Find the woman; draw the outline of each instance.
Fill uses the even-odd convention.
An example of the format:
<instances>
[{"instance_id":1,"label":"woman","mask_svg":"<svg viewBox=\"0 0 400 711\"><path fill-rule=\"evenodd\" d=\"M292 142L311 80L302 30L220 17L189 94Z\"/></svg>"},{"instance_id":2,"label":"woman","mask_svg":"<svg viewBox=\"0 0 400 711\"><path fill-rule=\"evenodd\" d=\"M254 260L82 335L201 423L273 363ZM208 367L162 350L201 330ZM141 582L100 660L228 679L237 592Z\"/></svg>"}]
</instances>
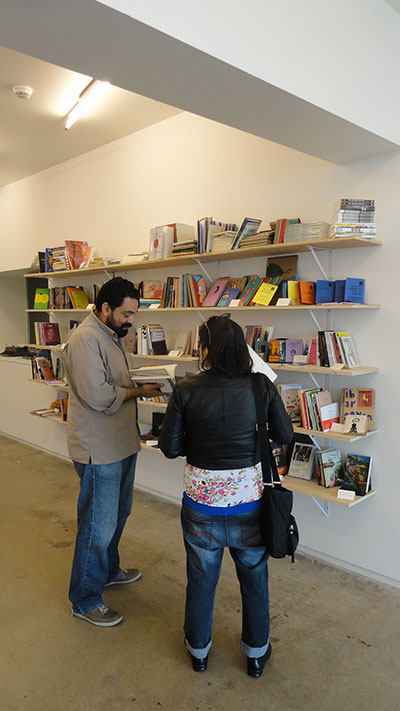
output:
<instances>
[{"instance_id":1,"label":"woman","mask_svg":"<svg viewBox=\"0 0 400 711\"><path fill-rule=\"evenodd\" d=\"M228 547L235 564L242 597L242 626L241 649L247 654L247 671L250 676L259 677L271 652L269 635L268 555L261 539L259 521L259 502L263 488L261 466L256 448L256 413L251 381L251 360L241 327L227 316L219 317L213 316L199 328L199 353L202 372L183 379L175 387L168 406L159 439L159 446L166 457L171 458L186 455L187 460L184 475L184 490L181 517L187 560L187 581L184 630L186 644L194 671L206 671L211 638L214 598L221 567L224 547ZM266 415L270 438L279 443L288 443L292 437L293 430L289 417L273 384L264 375L263 382Z\"/></svg>"}]
</instances>

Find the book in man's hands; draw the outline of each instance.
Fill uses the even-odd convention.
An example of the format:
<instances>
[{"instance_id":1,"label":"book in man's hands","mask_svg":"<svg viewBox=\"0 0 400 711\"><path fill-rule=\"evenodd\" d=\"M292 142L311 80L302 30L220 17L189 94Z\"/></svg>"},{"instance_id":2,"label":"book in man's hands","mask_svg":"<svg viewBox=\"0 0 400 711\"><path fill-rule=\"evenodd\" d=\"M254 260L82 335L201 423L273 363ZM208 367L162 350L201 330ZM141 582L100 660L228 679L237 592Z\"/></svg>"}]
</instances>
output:
<instances>
[{"instance_id":1,"label":"book in man's hands","mask_svg":"<svg viewBox=\"0 0 400 711\"><path fill-rule=\"evenodd\" d=\"M169 365L157 366L144 366L128 370L133 384L138 387L147 384L163 383L160 395L166 399L159 399L160 402L167 401L176 383L176 377L175 375L177 364L167 364Z\"/></svg>"}]
</instances>

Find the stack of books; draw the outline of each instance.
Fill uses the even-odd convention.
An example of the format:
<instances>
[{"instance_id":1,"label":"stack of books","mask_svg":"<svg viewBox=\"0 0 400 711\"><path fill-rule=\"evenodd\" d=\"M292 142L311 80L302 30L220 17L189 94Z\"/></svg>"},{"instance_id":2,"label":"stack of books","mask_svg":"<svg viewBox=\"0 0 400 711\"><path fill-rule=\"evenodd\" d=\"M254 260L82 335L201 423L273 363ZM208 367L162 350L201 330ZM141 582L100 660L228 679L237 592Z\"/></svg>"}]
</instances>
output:
<instances>
[{"instance_id":1,"label":"stack of books","mask_svg":"<svg viewBox=\"0 0 400 711\"><path fill-rule=\"evenodd\" d=\"M184 241L175 242L172 246L172 256L180 256L190 254L197 254L197 240L186 240Z\"/></svg>"},{"instance_id":2,"label":"stack of books","mask_svg":"<svg viewBox=\"0 0 400 711\"><path fill-rule=\"evenodd\" d=\"M291 242L312 241L319 239L325 239L329 238L330 225L328 223L321 221L315 221L317 222L303 223L291 223L287 224L284 232L283 241L285 243Z\"/></svg>"},{"instance_id":3,"label":"stack of books","mask_svg":"<svg viewBox=\"0 0 400 711\"><path fill-rule=\"evenodd\" d=\"M342 198L335 202L333 206L333 222L330 233L331 237L359 236L370 239L376 238L375 207L375 201L373 200Z\"/></svg>"},{"instance_id":4,"label":"stack of books","mask_svg":"<svg viewBox=\"0 0 400 711\"><path fill-rule=\"evenodd\" d=\"M233 241L236 235L235 231L228 230L220 232L222 231L216 233L212 236L210 241L211 247L211 252L223 252L228 251L231 249Z\"/></svg>"},{"instance_id":5,"label":"stack of books","mask_svg":"<svg viewBox=\"0 0 400 711\"><path fill-rule=\"evenodd\" d=\"M273 230L265 230L255 233L254 235L250 235L243 237L239 244L239 249L242 248L250 247L265 246L273 243L274 239L275 231Z\"/></svg>"}]
</instances>

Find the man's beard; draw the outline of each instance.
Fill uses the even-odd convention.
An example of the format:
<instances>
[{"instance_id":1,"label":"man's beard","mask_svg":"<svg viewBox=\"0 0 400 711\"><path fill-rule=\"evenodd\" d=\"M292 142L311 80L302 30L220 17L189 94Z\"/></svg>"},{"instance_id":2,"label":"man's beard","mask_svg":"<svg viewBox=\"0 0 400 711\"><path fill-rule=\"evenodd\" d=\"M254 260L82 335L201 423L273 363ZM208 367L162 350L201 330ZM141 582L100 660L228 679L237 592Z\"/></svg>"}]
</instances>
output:
<instances>
[{"instance_id":1,"label":"man's beard","mask_svg":"<svg viewBox=\"0 0 400 711\"><path fill-rule=\"evenodd\" d=\"M122 338L126 336L128 333L129 329L131 326L131 324L127 323L117 326L112 316L107 319L106 324L107 326L115 332L118 338Z\"/></svg>"}]
</instances>

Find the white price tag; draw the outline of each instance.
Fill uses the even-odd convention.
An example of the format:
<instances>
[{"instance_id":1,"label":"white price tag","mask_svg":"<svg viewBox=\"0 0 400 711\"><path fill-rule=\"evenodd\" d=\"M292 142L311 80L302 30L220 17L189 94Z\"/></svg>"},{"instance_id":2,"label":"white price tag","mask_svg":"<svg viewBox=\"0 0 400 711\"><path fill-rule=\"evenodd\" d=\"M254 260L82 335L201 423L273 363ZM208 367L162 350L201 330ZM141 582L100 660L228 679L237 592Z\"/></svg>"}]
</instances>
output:
<instances>
[{"instance_id":1,"label":"white price tag","mask_svg":"<svg viewBox=\"0 0 400 711\"><path fill-rule=\"evenodd\" d=\"M160 304L156 303L158 304L150 304L148 308L152 310L157 309L159 308Z\"/></svg>"},{"instance_id":2,"label":"white price tag","mask_svg":"<svg viewBox=\"0 0 400 711\"><path fill-rule=\"evenodd\" d=\"M341 499L350 500L354 500L355 496L355 492L353 491L338 489L337 496L337 498Z\"/></svg>"},{"instance_id":3,"label":"white price tag","mask_svg":"<svg viewBox=\"0 0 400 711\"><path fill-rule=\"evenodd\" d=\"M234 299L230 302L229 307L236 307L240 306L240 299Z\"/></svg>"}]
</instances>

